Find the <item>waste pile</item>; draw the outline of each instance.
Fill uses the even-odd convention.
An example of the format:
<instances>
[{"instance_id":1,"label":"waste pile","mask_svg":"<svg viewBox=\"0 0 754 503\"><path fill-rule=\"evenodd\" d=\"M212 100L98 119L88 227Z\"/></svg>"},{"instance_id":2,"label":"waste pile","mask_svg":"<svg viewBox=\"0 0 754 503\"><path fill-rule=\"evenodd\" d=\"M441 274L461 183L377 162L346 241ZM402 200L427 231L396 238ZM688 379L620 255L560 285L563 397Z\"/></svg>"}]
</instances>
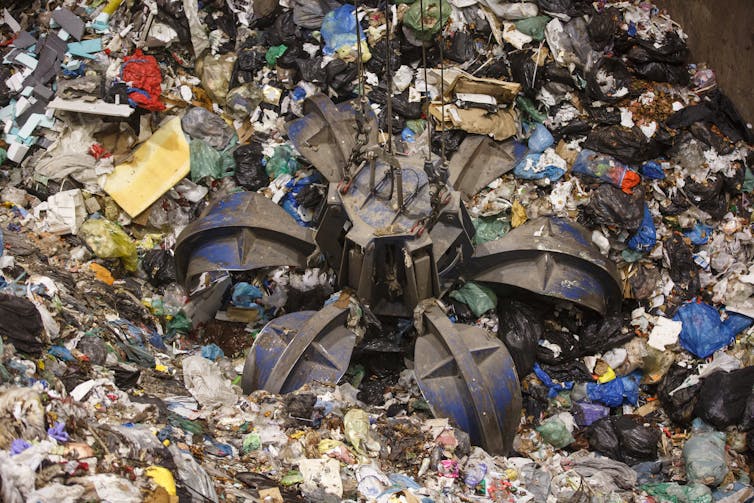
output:
<instances>
[{"instance_id":1,"label":"waste pile","mask_svg":"<svg viewBox=\"0 0 754 503\"><path fill-rule=\"evenodd\" d=\"M754 274L752 130L717 84L714 69L692 59L681 27L648 1L354 0L84 0L8 1L0 14L0 494L4 502L363 501L422 503L451 501L754 502Z\"/></svg>"}]
</instances>

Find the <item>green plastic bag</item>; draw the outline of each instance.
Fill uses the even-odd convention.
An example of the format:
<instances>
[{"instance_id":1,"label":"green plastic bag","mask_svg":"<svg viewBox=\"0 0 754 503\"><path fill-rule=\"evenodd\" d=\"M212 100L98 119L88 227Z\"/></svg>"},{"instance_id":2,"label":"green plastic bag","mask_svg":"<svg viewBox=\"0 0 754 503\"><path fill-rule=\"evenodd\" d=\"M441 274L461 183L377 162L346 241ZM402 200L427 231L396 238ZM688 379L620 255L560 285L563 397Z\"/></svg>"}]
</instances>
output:
<instances>
[{"instance_id":1,"label":"green plastic bag","mask_svg":"<svg viewBox=\"0 0 754 503\"><path fill-rule=\"evenodd\" d=\"M692 483L685 485L681 485L675 482L663 483L645 484L639 487L651 496L655 498L656 501L666 503L712 503L713 499L710 488L701 484Z\"/></svg>"},{"instance_id":2,"label":"green plastic bag","mask_svg":"<svg viewBox=\"0 0 754 503\"><path fill-rule=\"evenodd\" d=\"M85 242L95 255L101 258L120 258L123 263L126 270L132 272L137 270L138 264L138 257L136 245L129 235L118 225L106 219L88 219L81 227L78 234Z\"/></svg>"},{"instance_id":3,"label":"green plastic bag","mask_svg":"<svg viewBox=\"0 0 754 503\"><path fill-rule=\"evenodd\" d=\"M192 326L192 322L186 315L182 310L168 321L167 326L167 336L173 338L176 334L181 333L185 334L191 331Z\"/></svg>"},{"instance_id":4,"label":"green plastic bag","mask_svg":"<svg viewBox=\"0 0 754 503\"><path fill-rule=\"evenodd\" d=\"M418 40L427 41L431 40L441 29L446 23L450 15L452 9L450 4L446 0L425 0L423 3L424 8L423 13L421 7L423 2L414 2L405 13L403 20L404 24L412 29L413 34ZM440 19L440 4L442 2L442 19Z\"/></svg>"},{"instance_id":5,"label":"green plastic bag","mask_svg":"<svg viewBox=\"0 0 754 503\"><path fill-rule=\"evenodd\" d=\"M537 41L541 41L545 39L545 28L551 19L550 17L542 15L519 20L514 22L517 30L531 37Z\"/></svg>"},{"instance_id":6,"label":"green plastic bag","mask_svg":"<svg viewBox=\"0 0 754 503\"><path fill-rule=\"evenodd\" d=\"M192 140L189 145L190 149L190 176L192 181L196 183L206 178L218 179L232 175L235 169L235 162L230 152L230 147L223 151L219 151L215 149L202 140ZM236 144L232 139L228 146Z\"/></svg>"},{"instance_id":7,"label":"green plastic bag","mask_svg":"<svg viewBox=\"0 0 754 503\"><path fill-rule=\"evenodd\" d=\"M7 152L5 149L1 148L0 149L0 165L2 165L5 161L7 157Z\"/></svg>"},{"instance_id":8,"label":"green plastic bag","mask_svg":"<svg viewBox=\"0 0 754 503\"><path fill-rule=\"evenodd\" d=\"M754 189L754 174L750 168L746 167L744 179L741 190L746 193L751 193Z\"/></svg>"},{"instance_id":9,"label":"green plastic bag","mask_svg":"<svg viewBox=\"0 0 754 503\"><path fill-rule=\"evenodd\" d=\"M488 287L472 282L468 282L461 288L450 293L450 297L469 306L474 315L478 317L486 312L495 308L497 304L497 298L495 293Z\"/></svg>"},{"instance_id":10,"label":"green plastic bag","mask_svg":"<svg viewBox=\"0 0 754 503\"><path fill-rule=\"evenodd\" d=\"M557 449L562 449L576 440L574 438L563 420L556 416L552 416L546 420L539 426L535 428L540 434L544 441L548 443Z\"/></svg>"},{"instance_id":11,"label":"green plastic bag","mask_svg":"<svg viewBox=\"0 0 754 503\"><path fill-rule=\"evenodd\" d=\"M287 50L287 46L280 44L282 45L272 46L266 51L265 58L269 67L273 68L276 66L276 62Z\"/></svg>"},{"instance_id":12,"label":"green plastic bag","mask_svg":"<svg viewBox=\"0 0 754 503\"><path fill-rule=\"evenodd\" d=\"M299 168L298 162L294 156L292 148L287 143L274 148L273 156L268 159L265 168L267 175L272 178L276 178L282 174L294 174Z\"/></svg>"},{"instance_id":13,"label":"green plastic bag","mask_svg":"<svg viewBox=\"0 0 754 503\"><path fill-rule=\"evenodd\" d=\"M518 107L522 110L527 113L531 120L538 123L542 123L547 117L547 115L543 113L538 111L536 105L529 99L521 95L516 98L516 103Z\"/></svg>"},{"instance_id":14,"label":"green plastic bag","mask_svg":"<svg viewBox=\"0 0 754 503\"><path fill-rule=\"evenodd\" d=\"M496 217L492 217L486 218L471 219L476 231L473 240L475 245L477 245L498 239L510 231L511 227L510 223L502 220Z\"/></svg>"}]
</instances>

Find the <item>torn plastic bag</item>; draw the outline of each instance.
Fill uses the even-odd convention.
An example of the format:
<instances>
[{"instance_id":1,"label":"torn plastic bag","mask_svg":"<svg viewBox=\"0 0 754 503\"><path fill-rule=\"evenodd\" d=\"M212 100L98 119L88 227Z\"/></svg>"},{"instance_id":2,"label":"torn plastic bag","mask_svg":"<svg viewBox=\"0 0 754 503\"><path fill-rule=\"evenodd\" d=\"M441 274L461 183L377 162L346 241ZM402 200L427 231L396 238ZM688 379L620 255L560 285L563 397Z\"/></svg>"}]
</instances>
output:
<instances>
[{"instance_id":1,"label":"torn plastic bag","mask_svg":"<svg viewBox=\"0 0 754 503\"><path fill-rule=\"evenodd\" d=\"M599 55L592 50L588 37L586 21L581 17L577 17L565 23L553 18L546 26L545 35L551 54L557 63L565 67L573 65L579 69L591 67L593 60Z\"/></svg>"},{"instance_id":2,"label":"torn plastic bag","mask_svg":"<svg viewBox=\"0 0 754 503\"><path fill-rule=\"evenodd\" d=\"M697 222L693 229L684 232L684 234L691 242L694 245L700 246L706 244L709 240L714 230L713 227Z\"/></svg>"},{"instance_id":3,"label":"torn plastic bag","mask_svg":"<svg viewBox=\"0 0 754 503\"><path fill-rule=\"evenodd\" d=\"M195 139L202 140L215 149L222 149L226 147L233 136L233 131L221 117L201 107L192 107L184 116L181 120L181 124L183 131Z\"/></svg>"},{"instance_id":4,"label":"torn plastic bag","mask_svg":"<svg viewBox=\"0 0 754 503\"><path fill-rule=\"evenodd\" d=\"M644 204L644 216L641 225L635 234L630 237L627 243L629 248L643 253L647 253L653 249L657 242L656 235L656 229L653 221L652 214L646 203Z\"/></svg>"},{"instance_id":5,"label":"torn plastic bag","mask_svg":"<svg viewBox=\"0 0 754 503\"><path fill-rule=\"evenodd\" d=\"M670 368L664 377L658 389L658 396L665 411L670 419L674 422L680 425L687 425L695 416L694 410L697 404L699 391L702 383L698 383L678 389L690 376L696 374L693 369L674 364Z\"/></svg>"},{"instance_id":6,"label":"torn plastic bag","mask_svg":"<svg viewBox=\"0 0 754 503\"><path fill-rule=\"evenodd\" d=\"M628 166L608 155L601 154L585 147L579 154L573 166L572 171L575 174L590 176L611 184L628 194L632 194L632 189L642 181L639 174L629 168Z\"/></svg>"},{"instance_id":7,"label":"torn plastic bag","mask_svg":"<svg viewBox=\"0 0 754 503\"><path fill-rule=\"evenodd\" d=\"M721 430L740 423L745 419L750 422L752 420L744 417L747 401L754 397L754 365L744 368L727 372L719 371L705 378L701 386L695 410L695 414L706 422Z\"/></svg>"},{"instance_id":8,"label":"torn plastic bag","mask_svg":"<svg viewBox=\"0 0 754 503\"><path fill-rule=\"evenodd\" d=\"M632 232L639 228L644 217L644 191L640 186L633 190L633 194L628 194L610 184L605 183L593 190L588 204L584 210L589 220L597 224L626 229Z\"/></svg>"},{"instance_id":9,"label":"torn plastic bag","mask_svg":"<svg viewBox=\"0 0 754 503\"><path fill-rule=\"evenodd\" d=\"M739 314L729 312L726 321L721 321L719 311L713 307L703 302L690 302L680 306L672 320L681 321L683 325L679 337L679 341L682 347L699 358L706 358L710 356L716 351L730 344L735 338L738 333L751 326L754 320Z\"/></svg>"},{"instance_id":10,"label":"torn plastic bag","mask_svg":"<svg viewBox=\"0 0 754 503\"><path fill-rule=\"evenodd\" d=\"M718 173L713 173L706 176L703 181L697 182L689 177L685 180L684 191L691 203L709 214L716 220L722 219L728 211L728 202L722 193L725 181L723 176Z\"/></svg>"},{"instance_id":11,"label":"torn plastic bag","mask_svg":"<svg viewBox=\"0 0 754 503\"><path fill-rule=\"evenodd\" d=\"M533 368L534 373L544 386L548 388L548 398L555 398L559 392L569 390L573 388L574 382L557 379L561 382L556 382L538 363L534 363Z\"/></svg>"},{"instance_id":12,"label":"torn plastic bag","mask_svg":"<svg viewBox=\"0 0 754 503\"><path fill-rule=\"evenodd\" d=\"M603 57L598 60L586 74L587 88L587 94L593 101L614 102L624 98L629 95L632 77L625 65L621 60L615 58Z\"/></svg>"},{"instance_id":13,"label":"torn plastic bag","mask_svg":"<svg viewBox=\"0 0 754 503\"><path fill-rule=\"evenodd\" d=\"M729 98L717 89L706 94L699 104L686 107L669 117L666 122L667 126L676 129L686 128L697 122L701 122L707 125L716 125L724 135L734 142L742 140L751 141L751 133L743 120L736 110L734 105Z\"/></svg>"},{"instance_id":14,"label":"torn plastic bag","mask_svg":"<svg viewBox=\"0 0 754 503\"><path fill-rule=\"evenodd\" d=\"M502 299L498 305L498 336L505 344L515 363L518 375L522 378L530 373L534 366L538 342L543 337L544 331L544 323L538 312L526 303L510 299Z\"/></svg>"},{"instance_id":15,"label":"torn plastic bag","mask_svg":"<svg viewBox=\"0 0 754 503\"><path fill-rule=\"evenodd\" d=\"M651 140L646 137L639 127L635 127L630 129L619 126L609 126L592 130L583 145L584 148L589 149L609 155L627 164L634 165L661 157L668 146L660 140L659 130Z\"/></svg>"},{"instance_id":16,"label":"torn plastic bag","mask_svg":"<svg viewBox=\"0 0 754 503\"><path fill-rule=\"evenodd\" d=\"M683 454L686 470L687 482L692 483L699 483L711 486L717 486L723 481L729 470L726 461L726 438L724 433L712 430L710 426L705 424L702 420L698 418L694 420L691 437L686 442L683 448Z\"/></svg>"}]
</instances>

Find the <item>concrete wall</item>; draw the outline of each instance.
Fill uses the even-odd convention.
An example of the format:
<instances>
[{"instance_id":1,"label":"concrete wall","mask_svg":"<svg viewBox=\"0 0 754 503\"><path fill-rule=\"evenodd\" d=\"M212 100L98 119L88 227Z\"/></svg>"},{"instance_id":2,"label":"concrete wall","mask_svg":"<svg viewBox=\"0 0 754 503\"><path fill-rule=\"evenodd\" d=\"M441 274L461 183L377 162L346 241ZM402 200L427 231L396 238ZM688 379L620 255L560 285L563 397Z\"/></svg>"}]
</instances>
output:
<instances>
[{"instance_id":1,"label":"concrete wall","mask_svg":"<svg viewBox=\"0 0 754 503\"><path fill-rule=\"evenodd\" d=\"M746 121L754 125L754 0L654 0L658 6L667 10L670 17L681 25L688 36L688 45L692 53L692 62L705 62L716 72L720 88L735 104L739 112Z\"/></svg>"}]
</instances>

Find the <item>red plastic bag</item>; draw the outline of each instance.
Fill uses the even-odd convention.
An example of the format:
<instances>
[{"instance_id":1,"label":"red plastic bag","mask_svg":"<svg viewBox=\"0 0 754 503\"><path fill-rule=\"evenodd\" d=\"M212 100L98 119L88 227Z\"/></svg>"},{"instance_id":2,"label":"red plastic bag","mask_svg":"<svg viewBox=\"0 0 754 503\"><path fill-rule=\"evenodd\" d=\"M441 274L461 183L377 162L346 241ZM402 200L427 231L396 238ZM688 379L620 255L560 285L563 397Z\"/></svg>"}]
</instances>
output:
<instances>
[{"instance_id":1,"label":"red plastic bag","mask_svg":"<svg viewBox=\"0 0 754 503\"><path fill-rule=\"evenodd\" d=\"M125 56L121 71L121 79L129 85L128 90L129 102L132 106L136 106L151 111L162 111L167 107L160 101L162 76L157 60L152 56L144 55L141 49L137 49L131 56Z\"/></svg>"}]
</instances>

